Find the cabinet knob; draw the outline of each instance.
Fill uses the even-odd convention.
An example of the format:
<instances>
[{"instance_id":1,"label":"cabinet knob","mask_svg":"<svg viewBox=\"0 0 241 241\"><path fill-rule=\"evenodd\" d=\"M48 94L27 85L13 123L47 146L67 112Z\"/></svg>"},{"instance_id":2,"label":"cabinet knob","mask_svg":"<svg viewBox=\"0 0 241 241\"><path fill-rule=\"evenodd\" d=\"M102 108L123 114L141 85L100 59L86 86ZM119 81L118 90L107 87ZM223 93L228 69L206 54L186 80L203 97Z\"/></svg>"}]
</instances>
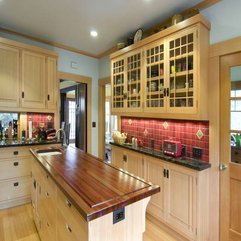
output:
<instances>
[{"instance_id":1,"label":"cabinet knob","mask_svg":"<svg viewBox=\"0 0 241 241\"><path fill-rule=\"evenodd\" d=\"M18 166L19 164L19 162L14 162L13 164L14 166Z\"/></svg>"},{"instance_id":2,"label":"cabinet knob","mask_svg":"<svg viewBox=\"0 0 241 241\"><path fill-rule=\"evenodd\" d=\"M19 186L19 182L14 182L16 183L13 183L14 188L15 187Z\"/></svg>"},{"instance_id":3,"label":"cabinet knob","mask_svg":"<svg viewBox=\"0 0 241 241\"><path fill-rule=\"evenodd\" d=\"M14 151L13 154L14 155L18 155L20 153L18 151Z\"/></svg>"},{"instance_id":4,"label":"cabinet knob","mask_svg":"<svg viewBox=\"0 0 241 241\"><path fill-rule=\"evenodd\" d=\"M69 230L67 231L71 233L72 231L71 227L67 224L66 225L66 229Z\"/></svg>"},{"instance_id":5,"label":"cabinet knob","mask_svg":"<svg viewBox=\"0 0 241 241\"><path fill-rule=\"evenodd\" d=\"M46 191L46 196L49 197L49 193L47 192Z\"/></svg>"}]
</instances>

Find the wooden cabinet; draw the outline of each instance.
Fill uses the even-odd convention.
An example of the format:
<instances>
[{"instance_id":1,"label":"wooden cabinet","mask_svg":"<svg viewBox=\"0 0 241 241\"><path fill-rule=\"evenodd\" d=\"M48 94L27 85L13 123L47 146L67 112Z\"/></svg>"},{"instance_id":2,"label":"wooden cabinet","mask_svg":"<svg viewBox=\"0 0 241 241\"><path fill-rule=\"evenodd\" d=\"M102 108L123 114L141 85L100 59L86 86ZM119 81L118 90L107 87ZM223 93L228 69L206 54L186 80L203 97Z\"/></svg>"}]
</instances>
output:
<instances>
[{"instance_id":1,"label":"wooden cabinet","mask_svg":"<svg viewBox=\"0 0 241 241\"><path fill-rule=\"evenodd\" d=\"M120 58L115 59L112 64L113 67L112 72L112 83L113 83L112 87L113 93L112 97L113 109L118 112L119 111L123 111L123 107L128 112L139 112L142 108L142 88L143 88L141 80L142 75L141 70L142 72L142 53L139 49L139 51L133 51L129 53L125 56Z\"/></svg>"},{"instance_id":2,"label":"wooden cabinet","mask_svg":"<svg viewBox=\"0 0 241 241\"><path fill-rule=\"evenodd\" d=\"M156 218L164 223L177 232L181 234L190 240L209 240L208 235L208 174L208 170L198 171L192 170L192 169L169 163L168 163L159 159L145 156L144 178L148 181L150 181L154 184L160 185L162 191L152 197L148 206L148 212Z\"/></svg>"},{"instance_id":3,"label":"wooden cabinet","mask_svg":"<svg viewBox=\"0 0 241 241\"><path fill-rule=\"evenodd\" d=\"M132 116L134 112L138 112L138 116L149 117L153 117L154 112L156 117L160 117L184 119L207 119L207 99L205 96L207 92L208 77L207 73L209 30L210 25L200 14L182 22L145 39L125 49L119 51L111 55L112 77L112 113L122 115L126 114Z\"/></svg>"},{"instance_id":4,"label":"wooden cabinet","mask_svg":"<svg viewBox=\"0 0 241 241\"><path fill-rule=\"evenodd\" d=\"M57 110L57 98L58 94L57 81L57 54L48 50L42 49L13 41L0 38L0 62L1 66L0 71L0 111L15 111L54 112Z\"/></svg>"},{"instance_id":5,"label":"wooden cabinet","mask_svg":"<svg viewBox=\"0 0 241 241\"><path fill-rule=\"evenodd\" d=\"M57 188L54 182L44 169L38 165L34 159L32 165L32 204L33 208L34 220L40 236L41 237L41 241L56 240L56 222L57 210L56 206L57 196Z\"/></svg>"},{"instance_id":6,"label":"wooden cabinet","mask_svg":"<svg viewBox=\"0 0 241 241\"><path fill-rule=\"evenodd\" d=\"M160 221L189 240L193 240L200 241L209 240L208 213L208 191L209 169L198 171L178 165L167 162L157 158L152 157L123 148L112 145L112 155L111 159L113 164L127 171L139 176L152 183L160 186L160 192L152 196L147 208L147 212Z\"/></svg>"},{"instance_id":7,"label":"wooden cabinet","mask_svg":"<svg viewBox=\"0 0 241 241\"><path fill-rule=\"evenodd\" d=\"M57 240L60 241L69 241L78 240L81 236L81 240L86 241L88 240L88 227L87 223L79 213L69 199L59 190L58 189L57 196Z\"/></svg>"},{"instance_id":8,"label":"wooden cabinet","mask_svg":"<svg viewBox=\"0 0 241 241\"><path fill-rule=\"evenodd\" d=\"M112 164L129 172L130 173L135 175L136 176L143 177L143 162L142 155L135 152L126 150L126 149L114 146L112 146L111 149L111 158Z\"/></svg>"},{"instance_id":9,"label":"wooden cabinet","mask_svg":"<svg viewBox=\"0 0 241 241\"><path fill-rule=\"evenodd\" d=\"M31 108L45 108L45 81L46 75L45 56L41 54L35 53L31 51L24 51L26 50L22 51L22 107Z\"/></svg>"},{"instance_id":10,"label":"wooden cabinet","mask_svg":"<svg viewBox=\"0 0 241 241\"><path fill-rule=\"evenodd\" d=\"M47 78L46 76L47 82L47 109L52 110L56 110L57 108L57 101L58 91L55 91L59 89L57 77L57 58L53 57L47 57L46 62L47 63L46 70Z\"/></svg>"},{"instance_id":11,"label":"wooden cabinet","mask_svg":"<svg viewBox=\"0 0 241 241\"><path fill-rule=\"evenodd\" d=\"M6 208L25 203L30 202L31 198L30 188L31 184L30 171L30 160L32 157L28 151L28 147L8 147L6 148L1 148L0 167L0 208Z\"/></svg>"},{"instance_id":12,"label":"wooden cabinet","mask_svg":"<svg viewBox=\"0 0 241 241\"><path fill-rule=\"evenodd\" d=\"M20 96L19 97L20 89L20 78L19 74L20 58L20 52L17 48L5 45L0 45L0 106L8 107L17 107L19 106L19 102Z\"/></svg>"}]
</instances>

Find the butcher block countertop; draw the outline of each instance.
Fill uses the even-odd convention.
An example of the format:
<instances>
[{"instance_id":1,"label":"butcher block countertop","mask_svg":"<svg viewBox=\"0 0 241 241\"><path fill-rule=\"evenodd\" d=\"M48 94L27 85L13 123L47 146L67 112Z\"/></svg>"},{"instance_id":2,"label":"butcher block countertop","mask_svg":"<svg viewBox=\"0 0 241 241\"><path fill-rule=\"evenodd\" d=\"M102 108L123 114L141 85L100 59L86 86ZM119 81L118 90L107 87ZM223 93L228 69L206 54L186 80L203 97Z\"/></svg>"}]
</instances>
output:
<instances>
[{"instance_id":1,"label":"butcher block countertop","mask_svg":"<svg viewBox=\"0 0 241 241\"><path fill-rule=\"evenodd\" d=\"M152 185L152 184L125 172L115 167L105 163L101 160L74 147L58 147L62 154L41 156L38 151L49 149L56 149L56 146L52 147L31 148L30 151L43 168L49 173L57 185L75 206L86 221L90 221L97 218L140 200L152 195L160 191L160 187Z\"/></svg>"}]
</instances>

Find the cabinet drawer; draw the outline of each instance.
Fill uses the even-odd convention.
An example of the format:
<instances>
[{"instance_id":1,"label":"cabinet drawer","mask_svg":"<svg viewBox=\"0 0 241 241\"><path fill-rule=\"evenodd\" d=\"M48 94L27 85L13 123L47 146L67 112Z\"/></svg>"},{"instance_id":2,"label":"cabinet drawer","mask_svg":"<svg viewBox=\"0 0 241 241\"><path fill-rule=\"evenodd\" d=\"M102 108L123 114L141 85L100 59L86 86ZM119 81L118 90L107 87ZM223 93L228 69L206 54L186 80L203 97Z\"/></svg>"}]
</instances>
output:
<instances>
[{"instance_id":1,"label":"cabinet drawer","mask_svg":"<svg viewBox=\"0 0 241 241\"><path fill-rule=\"evenodd\" d=\"M9 200L26 196L30 196L31 190L31 178L29 177L24 177L22 178L17 178L13 180L10 181L0 182L0 201L5 201Z\"/></svg>"},{"instance_id":2,"label":"cabinet drawer","mask_svg":"<svg viewBox=\"0 0 241 241\"><path fill-rule=\"evenodd\" d=\"M30 150L29 152L30 147L11 147L7 148L1 148L1 153L0 160L6 158L18 157L27 156L31 157L31 155Z\"/></svg>"},{"instance_id":3,"label":"cabinet drawer","mask_svg":"<svg viewBox=\"0 0 241 241\"><path fill-rule=\"evenodd\" d=\"M58 220L57 231L58 235L61 235L56 239L59 240L76 240L80 237L82 237L82 241L86 241L88 236L87 231L87 223L68 199L58 188L57 193L57 214ZM65 237L66 235L66 238L62 239L61 237ZM73 238L69 239L67 237L71 237Z\"/></svg>"},{"instance_id":4,"label":"cabinet drawer","mask_svg":"<svg viewBox=\"0 0 241 241\"><path fill-rule=\"evenodd\" d=\"M71 220L67 212L64 216L64 214L58 210L57 215L57 240L60 241L68 241L79 240L81 236L81 241L86 241L88 240L87 229L87 224L85 228L85 226L83 226L82 222L79 222L78 224L77 220Z\"/></svg>"},{"instance_id":5,"label":"cabinet drawer","mask_svg":"<svg viewBox=\"0 0 241 241\"><path fill-rule=\"evenodd\" d=\"M28 157L20 157L22 158L17 158L7 159L0 161L0 180L1 180L18 177L23 176L29 176L30 174L30 161Z\"/></svg>"}]
</instances>

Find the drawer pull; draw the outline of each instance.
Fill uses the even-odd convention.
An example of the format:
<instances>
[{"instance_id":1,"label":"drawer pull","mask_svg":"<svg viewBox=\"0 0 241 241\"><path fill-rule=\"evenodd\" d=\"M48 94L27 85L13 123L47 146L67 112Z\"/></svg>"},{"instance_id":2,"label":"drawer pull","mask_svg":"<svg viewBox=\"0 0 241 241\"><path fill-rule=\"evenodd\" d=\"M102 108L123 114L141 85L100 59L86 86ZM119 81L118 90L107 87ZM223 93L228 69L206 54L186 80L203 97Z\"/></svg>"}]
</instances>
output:
<instances>
[{"instance_id":1,"label":"drawer pull","mask_svg":"<svg viewBox=\"0 0 241 241\"><path fill-rule=\"evenodd\" d=\"M13 182L14 187L15 187L19 186L19 182L15 182L14 184Z\"/></svg>"},{"instance_id":2,"label":"drawer pull","mask_svg":"<svg viewBox=\"0 0 241 241\"><path fill-rule=\"evenodd\" d=\"M18 166L19 164L19 162L14 162L13 164L14 166Z\"/></svg>"},{"instance_id":3,"label":"drawer pull","mask_svg":"<svg viewBox=\"0 0 241 241\"><path fill-rule=\"evenodd\" d=\"M13 154L14 155L18 155L20 153L18 151L14 151Z\"/></svg>"},{"instance_id":4,"label":"drawer pull","mask_svg":"<svg viewBox=\"0 0 241 241\"><path fill-rule=\"evenodd\" d=\"M66 201L66 204L70 209L72 205L67 199Z\"/></svg>"},{"instance_id":5,"label":"drawer pull","mask_svg":"<svg viewBox=\"0 0 241 241\"><path fill-rule=\"evenodd\" d=\"M66 229L69 230L67 231L71 233L72 231L72 230L68 224L66 224Z\"/></svg>"},{"instance_id":6,"label":"drawer pull","mask_svg":"<svg viewBox=\"0 0 241 241\"><path fill-rule=\"evenodd\" d=\"M46 196L49 197L49 193L47 192L46 191Z\"/></svg>"}]
</instances>

